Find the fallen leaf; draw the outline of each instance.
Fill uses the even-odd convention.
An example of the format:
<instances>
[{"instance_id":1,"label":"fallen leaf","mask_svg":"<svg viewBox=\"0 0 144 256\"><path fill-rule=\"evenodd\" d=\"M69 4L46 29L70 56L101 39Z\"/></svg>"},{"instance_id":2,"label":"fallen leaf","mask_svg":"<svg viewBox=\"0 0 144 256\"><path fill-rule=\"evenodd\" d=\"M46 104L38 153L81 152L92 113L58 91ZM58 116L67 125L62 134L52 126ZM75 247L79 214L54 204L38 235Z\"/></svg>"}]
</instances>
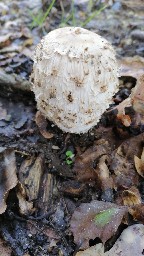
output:
<instances>
[{"instance_id":1,"label":"fallen leaf","mask_svg":"<svg viewBox=\"0 0 144 256\"><path fill-rule=\"evenodd\" d=\"M95 170L96 174L97 172L98 177L98 181L101 185L100 186L103 191L106 191L108 189L112 189L113 187L113 180L111 176L110 178L110 175L108 167L106 163L106 162L108 159L107 155L103 155L99 160L99 161Z\"/></svg>"},{"instance_id":2,"label":"fallen leaf","mask_svg":"<svg viewBox=\"0 0 144 256\"><path fill-rule=\"evenodd\" d=\"M122 197L123 203L125 206L132 206L141 204L142 201L141 198L139 191L136 187L131 187L130 189L126 190L125 189L122 193Z\"/></svg>"},{"instance_id":3,"label":"fallen leaf","mask_svg":"<svg viewBox=\"0 0 144 256\"><path fill-rule=\"evenodd\" d=\"M107 113L112 111L117 110L118 114L117 112L117 119L121 120L121 121L123 124L124 125L127 127L131 125L131 118L127 115L125 113L125 109L126 107L130 107L132 106L131 99L129 96L128 98L127 98L124 100L118 105L111 109L107 111Z\"/></svg>"},{"instance_id":4,"label":"fallen leaf","mask_svg":"<svg viewBox=\"0 0 144 256\"><path fill-rule=\"evenodd\" d=\"M111 147L109 142L103 139L101 139L99 140L94 142L94 145L88 148L84 153L76 155L74 167L73 169L76 174L76 179L83 182L88 182L88 183L92 182L92 183L96 181L97 179L97 174L94 169L93 164L94 161L99 159L102 155L107 155L108 151L110 155L111 149Z\"/></svg>"},{"instance_id":5,"label":"fallen leaf","mask_svg":"<svg viewBox=\"0 0 144 256\"><path fill-rule=\"evenodd\" d=\"M140 77L140 76L144 74L144 58L143 58L139 56L135 56L133 57L127 57L120 59L119 63L120 69L120 76L128 76L135 77L136 79Z\"/></svg>"},{"instance_id":6,"label":"fallen leaf","mask_svg":"<svg viewBox=\"0 0 144 256\"><path fill-rule=\"evenodd\" d=\"M118 113L117 115L118 119L122 121L123 125L124 125L127 127L131 125L131 118L127 115L125 113L125 108L128 107L132 106L135 111L141 114L144 114L144 88L144 58L143 58L139 56L136 56L132 57L128 57L124 58L119 61L120 69L120 76L128 76L136 78L137 80L135 88L132 89L132 92L130 96L113 109L117 109Z\"/></svg>"},{"instance_id":7,"label":"fallen leaf","mask_svg":"<svg viewBox=\"0 0 144 256\"><path fill-rule=\"evenodd\" d=\"M70 224L70 229L72 232L74 236L74 240L77 245L82 249L84 249L88 248L90 239L94 239L98 236L102 241L104 243L111 237L114 235L118 228L118 227L121 223L122 219L124 215L127 211L127 208L122 206L122 207L116 205L111 203L94 200L90 203L84 203L79 206L74 212L71 219Z\"/></svg>"},{"instance_id":8,"label":"fallen leaf","mask_svg":"<svg viewBox=\"0 0 144 256\"><path fill-rule=\"evenodd\" d=\"M106 252L106 256L140 256L140 255L142 256L144 251L144 225L140 224L136 224L129 227L124 230L119 238L114 245L110 250L111 251Z\"/></svg>"},{"instance_id":9,"label":"fallen leaf","mask_svg":"<svg viewBox=\"0 0 144 256\"><path fill-rule=\"evenodd\" d=\"M140 224L135 224L125 229L120 236L112 248L108 251L104 253L104 247L102 244L98 244L95 246L93 246L84 251L79 252L75 255L78 256L139 256L143 255L144 249L144 225Z\"/></svg>"},{"instance_id":10,"label":"fallen leaf","mask_svg":"<svg viewBox=\"0 0 144 256\"><path fill-rule=\"evenodd\" d=\"M135 205L131 207L129 207L129 212L132 216L134 220L139 221L144 224L144 204L138 204L140 205Z\"/></svg>"},{"instance_id":11,"label":"fallen leaf","mask_svg":"<svg viewBox=\"0 0 144 256\"><path fill-rule=\"evenodd\" d=\"M93 246L89 248L84 251L81 251L76 254L76 256L103 256L105 255L104 251L104 247L103 244L100 243L95 246Z\"/></svg>"},{"instance_id":12,"label":"fallen leaf","mask_svg":"<svg viewBox=\"0 0 144 256\"><path fill-rule=\"evenodd\" d=\"M134 155L139 155L139 151L140 153L142 150L142 143L144 140L144 135L142 132L142 134L126 140L122 143L114 153L113 155L113 159L110 168L114 173L114 179L115 189L120 189L122 188L127 189L133 186L138 185L138 175L135 170L134 161Z\"/></svg>"},{"instance_id":13,"label":"fallen leaf","mask_svg":"<svg viewBox=\"0 0 144 256\"><path fill-rule=\"evenodd\" d=\"M129 127L131 124L131 119L129 115L121 114L119 113L121 112L118 112L117 117L122 123L125 127Z\"/></svg>"},{"instance_id":14,"label":"fallen leaf","mask_svg":"<svg viewBox=\"0 0 144 256\"><path fill-rule=\"evenodd\" d=\"M144 147L140 158L136 156L134 156L134 160L136 171L137 169L138 174L144 178Z\"/></svg>"},{"instance_id":15,"label":"fallen leaf","mask_svg":"<svg viewBox=\"0 0 144 256\"><path fill-rule=\"evenodd\" d=\"M41 178L43 174L43 160L41 156L40 156L36 158L32 157L23 161L20 168L19 173L19 180L20 182L23 186L26 192L26 194L29 202L37 199L38 197L41 180Z\"/></svg>"},{"instance_id":16,"label":"fallen leaf","mask_svg":"<svg viewBox=\"0 0 144 256\"><path fill-rule=\"evenodd\" d=\"M5 211L7 207L6 202L7 197L9 193L9 191L17 185L16 167L16 163L14 150L10 149L5 149L5 147L3 151L1 148L0 157L0 174L1 172L0 179L0 213L1 215Z\"/></svg>"},{"instance_id":17,"label":"fallen leaf","mask_svg":"<svg viewBox=\"0 0 144 256\"><path fill-rule=\"evenodd\" d=\"M55 135L51 133L50 133L46 130L47 126L47 121L40 111L37 111L35 120L37 125L39 129L41 134L42 134L44 138L49 139L50 139Z\"/></svg>"},{"instance_id":18,"label":"fallen leaf","mask_svg":"<svg viewBox=\"0 0 144 256\"><path fill-rule=\"evenodd\" d=\"M26 192L22 184L21 185L20 181L17 187L17 195L19 202L20 213L23 215L29 215L33 213L34 212L33 203L34 202L29 202L26 200L27 194L26 196Z\"/></svg>"},{"instance_id":19,"label":"fallen leaf","mask_svg":"<svg viewBox=\"0 0 144 256\"><path fill-rule=\"evenodd\" d=\"M131 97L131 101L133 108L135 111L136 112L141 114L144 115L144 74L138 78L137 83L135 87L132 92Z\"/></svg>"}]
</instances>

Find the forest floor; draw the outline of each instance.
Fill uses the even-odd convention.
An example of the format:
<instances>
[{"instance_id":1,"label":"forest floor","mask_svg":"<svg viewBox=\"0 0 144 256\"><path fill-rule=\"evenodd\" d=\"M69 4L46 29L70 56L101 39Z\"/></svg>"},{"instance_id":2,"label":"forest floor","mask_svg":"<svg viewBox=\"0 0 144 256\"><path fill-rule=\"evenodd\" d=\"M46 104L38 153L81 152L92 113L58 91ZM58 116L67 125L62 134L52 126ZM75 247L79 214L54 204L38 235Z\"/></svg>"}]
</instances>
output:
<instances>
[{"instance_id":1,"label":"forest floor","mask_svg":"<svg viewBox=\"0 0 144 256\"><path fill-rule=\"evenodd\" d=\"M0 3L0 24L1 28L0 41L0 184L0 256L72 256L118 255L119 248L125 248L120 255L125 256L139 256L144 254L144 230L140 229L144 222L144 155L143 151L144 141L144 124L143 115L139 116L132 107L126 108L126 115L120 117L115 107L129 97L130 93L144 73L144 8L143 1L122 0L118 1L105 1L107 6L96 14L96 10L100 10L102 1L73 1L73 7L70 1L59 1L64 4L54 4L48 16L43 21L47 8L42 13L42 4L40 0L28 0L14 1L6 0ZM119 91L114 97L114 104L103 115L100 122L87 133L78 135L65 133L49 121L46 121L45 128L41 126L36 115L37 109L29 78L32 71L34 48L43 36L50 31L61 26L71 26L69 25L81 26L95 32L106 38L112 44L115 49L120 68ZM119 238L123 231L132 227L129 234L133 234L137 242L130 248L126 240L121 246ZM91 218L95 218L95 222L91 224ZM100 249L97 245L104 242ZM81 255L79 250L85 250ZM136 234L134 227L138 227ZM62 14L63 7L66 11ZM114 244L117 243L117 250ZM105 215L100 215L102 211Z\"/></svg>"}]
</instances>

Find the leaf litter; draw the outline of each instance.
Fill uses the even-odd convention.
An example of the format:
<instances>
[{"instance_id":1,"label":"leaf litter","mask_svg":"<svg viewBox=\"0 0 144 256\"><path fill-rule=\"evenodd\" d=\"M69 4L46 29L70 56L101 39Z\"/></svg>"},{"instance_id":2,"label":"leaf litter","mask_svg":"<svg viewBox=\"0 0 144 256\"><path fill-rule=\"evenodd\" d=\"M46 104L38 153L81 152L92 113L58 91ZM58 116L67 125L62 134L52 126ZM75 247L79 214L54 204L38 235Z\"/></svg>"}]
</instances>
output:
<instances>
[{"instance_id":1,"label":"leaf litter","mask_svg":"<svg viewBox=\"0 0 144 256\"><path fill-rule=\"evenodd\" d=\"M129 227L128 227L124 230L119 238L114 245L109 251L105 252L104 253L104 248L102 244L98 244L95 246L93 246L88 249L84 251L80 252L77 253L76 256L97 256L95 255L102 256L110 256L112 255L117 256L121 255L122 256L130 256L132 255L139 256L143 255L144 245L144 225L140 224L136 224Z\"/></svg>"},{"instance_id":2,"label":"leaf litter","mask_svg":"<svg viewBox=\"0 0 144 256\"><path fill-rule=\"evenodd\" d=\"M107 202L103 202L95 200L90 203L81 204L80 207L75 210L72 216L72 218L70 222L70 228L73 233L75 243L82 249L88 248L90 239L94 239L98 236L102 241L104 243L115 234L121 222L124 215L127 211L127 208L122 206L121 207Z\"/></svg>"},{"instance_id":3,"label":"leaf litter","mask_svg":"<svg viewBox=\"0 0 144 256\"><path fill-rule=\"evenodd\" d=\"M94 241L97 236L105 243L106 242L114 246L106 253L105 246L101 244L89 248L82 255L116 255L123 252L123 248L127 248L129 255L142 255L143 251L141 239L142 230L140 226L133 225L129 227L131 233L125 233L132 239L128 242L125 234L121 239L119 228L123 226L123 215L126 219L124 223L132 225L136 221L144 224L144 207L143 202L144 194L143 171L143 83L143 48L142 41L143 33L137 31L141 29L142 15L134 10L140 10L141 0L136 4L129 0L129 8L126 0L120 3L113 3L112 7L100 15L98 19L87 24L87 28L98 28L100 33L113 42L115 48L120 56L121 74L120 83L120 90L114 99L114 104L103 116L98 126L93 128L88 134L77 136L66 135L61 132L49 122L36 115L36 109L33 95L30 91L30 84L28 80L33 62L31 58L34 48L41 36L37 27L31 30L26 26L31 20L26 11L29 6L38 4L24 1L9 4L0 3L1 20L3 25L0 41L0 77L0 134L2 151L0 160L2 169L1 194L1 218L0 225L2 238L8 242L15 256L34 255L72 255L76 248L73 242L72 230L75 237L75 244L82 248L89 247L90 240ZM71 164L66 166L65 159L66 151L71 151L75 156ZM47 22L46 27L51 31L51 23L55 23L55 16L51 15L52 20ZM97 209L90 214L87 210L79 211L83 206ZM118 18L119 12L125 16L123 24ZM75 231L82 227L88 231L80 234ZM111 241L115 236L119 237L115 244ZM12 12L16 16L15 20L10 20ZM101 213L94 205L100 205ZM71 221L74 229L68 228ZM132 100L128 97L132 90ZM105 14L108 18L105 25ZM133 238L137 239L137 247ZM124 37L123 31L126 31L126 37ZM9 158L9 165L5 162ZM88 221L92 215L92 222ZM94 223L90 232L91 223ZM2 250L5 250L2 242ZM128 219L131 214L131 221ZM82 251L76 254L81 255ZM11 254L11 250L6 255ZM128 56L124 57L126 52ZM136 84L136 90L133 89ZM80 242L83 237L84 241ZM137 54L141 56L133 56Z\"/></svg>"}]
</instances>

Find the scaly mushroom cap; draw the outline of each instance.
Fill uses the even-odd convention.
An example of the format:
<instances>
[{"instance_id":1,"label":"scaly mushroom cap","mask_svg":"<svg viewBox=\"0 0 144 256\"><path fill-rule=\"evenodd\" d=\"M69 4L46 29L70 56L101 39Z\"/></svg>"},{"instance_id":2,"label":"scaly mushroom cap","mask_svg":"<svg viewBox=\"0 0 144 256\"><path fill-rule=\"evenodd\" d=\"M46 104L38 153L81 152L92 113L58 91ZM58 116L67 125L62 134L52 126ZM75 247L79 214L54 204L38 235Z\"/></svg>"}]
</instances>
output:
<instances>
[{"instance_id":1,"label":"scaly mushroom cap","mask_svg":"<svg viewBox=\"0 0 144 256\"><path fill-rule=\"evenodd\" d=\"M31 80L33 84L33 91L34 91L38 109L42 112L44 116L53 122L65 132L76 133L84 133L97 124L102 115L112 102L112 97L118 90L118 79L117 70L118 70L114 51L110 43L100 36L92 32L82 28L76 27L66 27L57 29L51 32L43 38L36 48L34 56L34 61L33 72L31 76Z\"/></svg>"}]
</instances>

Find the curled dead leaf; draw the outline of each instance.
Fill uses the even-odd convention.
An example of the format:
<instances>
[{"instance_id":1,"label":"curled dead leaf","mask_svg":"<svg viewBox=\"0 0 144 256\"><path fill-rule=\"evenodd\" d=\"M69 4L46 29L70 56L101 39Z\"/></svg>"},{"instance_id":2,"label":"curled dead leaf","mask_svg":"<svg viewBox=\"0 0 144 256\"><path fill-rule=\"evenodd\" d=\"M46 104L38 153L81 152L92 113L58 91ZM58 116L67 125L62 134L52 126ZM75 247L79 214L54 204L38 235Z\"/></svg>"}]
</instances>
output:
<instances>
[{"instance_id":1,"label":"curled dead leaf","mask_svg":"<svg viewBox=\"0 0 144 256\"><path fill-rule=\"evenodd\" d=\"M117 118L121 121L124 126L129 127L131 124L131 119L129 115L122 114L118 113L117 116Z\"/></svg>"},{"instance_id":2,"label":"curled dead leaf","mask_svg":"<svg viewBox=\"0 0 144 256\"><path fill-rule=\"evenodd\" d=\"M137 83L135 87L132 92L131 97L131 101L133 108L136 112L141 114L144 115L144 74L138 78Z\"/></svg>"},{"instance_id":3,"label":"curled dead leaf","mask_svg":"<svg viewBox=\"0 0 144 256\"><path fill-rule=\"evenodd\" d=\"M131 207L129 207L129 212L132 216L134 220L139 221L144 224L144 204L138 204L140 205L135 205Z\"/></svg>"},{"instance_id":4,"label":"curled dead leaf","mask_svg":"<svg viewBox=\"0 0 144 256\"><path fill-rule=\"evenodd\" d=\"M16 165L15 155L14 150L10 149L2 149L1 147L0 158L0 171L1 175L0 176L0 213L1 215L4 211L5 212L7 206L6 203L6 199L8 195L9 191L17 185Z\"/></svg>"},{"instance_id":5,"label":"curled dead leaf","mask_svg":"<svg viewBox=\"0 0 144 256\"><path fill-rule=\"evenodd\" d=\"M126 115L125 113L125 109L126 107L130 107L132 106L131 99L129 96L128 98L127 98L118 105L110 110L106 111L108 112L112 112L110 111L116 110L118 111L117 116L118 119L122 122L124 126L129 127L131 124L131 120L130 116Z\"/></svg>"},{"instance_id":6,"label":"curled dead leaf","mask_svg":"<svg viewBox=\"0 0 144 256\"><path fill-rule=\"evenodd\" d=\"M123 125L127 127L131 125L131 120L129 116L125 114L125 108L128 107L132 106L135 111L135 112L139 113L143 115L144 113L144 67L144 58L143 58L139 56L134 56L136 57L128 57L124 58L119 61L120 69L120 76L128 76L136 78L137 81L136 84L135 88L132 89L132 91L131 95L117 106L113 109L117 109L118 113L117 115L118 119L122 121Z\"/></svg>"},{"instance_id":7,"label":"curled dead leaf","mask_svg":"<svg viewBox=\"0 0 144 256\"><path fill-rule=\"evenodd\" d=\"M21 185L20 181L17 187L17 195L19 202L20 213L23 215L28 215L33 213L34 212L33 203L34 202L29 202L26 200L27 194L26 196L26 192L22 184Z\"/></svg>"},{"instance_id":8,"label":"curled dead leaf","mask_svg":"<svg viewBox=\"0 0 144 256\"><path fill-rule=\"evenodd\" d=\"M22 185L23 186L27 196L29 202L37 199L38 197L41 180L41 178L43 174L43 158L40 156L36 158L32 157L23 161L19 171L19 180Z\"/></svg>"},{"instance_id":9,"label":"curled dead leaf","mask_svg":"<svg viewBox=\"0 0 144 256\"><path fill-rule=\"evenodd\" d=\"M132 187L129 189L128 190L124 190L122 193L122 197L124 205L131 206L141 204L142 201L141 198L139 191L136 187L132 186L134 187Z\"/></svg>"},{"instance_id":10,"label":"curled dead leaf","mask_svg":"<svg viewBox=\"0 0 144 256\"><path fill-rule=\"evenodd\" d=\"M134 159L135 167L137 171L140 176L144 177L144 147L141 155L141 158L139 158L136 156L134 156Z\"/></svg>"},{"instance_id":11,"label":"curled dead leaf","mask_svg":"<svg viewBox=\"0 0 144 256\"><path fill-rule=\"evenodd\" d=\"M112 162L110 168L114 173L114 179L115 189L123 188L126 189L130 188L130 187L138 185L138 176L135 170L134 161L134 155L139 155L139 153L142 149L142 143L144 140L144 135L143 133L139 135L124 141L117 149L114 153Z\"/></svg>"},{"instance_id":12,"label":"curled dead leaf","mask_svg":"<svg viewBox=\"0 0 144 256\"><path fill-rule=\"evenodd\" d=\"M110 178L110 175L108 167L106 163L106 161L108 161L109 160L107 155L103 155L99 160L99 161L95 170L96 174L97 172L98 178L98 182L102 185L100 185L102 190L104 191L108 189L112 189L113 187L113 180L111 176Z\"/></svg>"},{"instance_id":13,"label":"curled dead leaf","mask_svg":"<svg viewBox=\"0 0 144 256\"><path fill-rule=\"evenodd\" d=\"M43 137L47 139L51 139L54 135L54 134L48 132L46 128L47 126L47 121L43 115L42 115L40 111L37 111L35 119L36 123L39 128L40 132L43 136Z\"/></svg>"},{"instance_id":14,"label":"curled dead leaf","mask_svg":"<svg viewBox=\"0 0 144 256\"><path fill-rule=\"evenodd\" d=\"M94 142L94 145L88 148L84 153L76 155L74 167L74 169L73 169L76 174L76 178L80 181L85 182L92 183L96 181L98 176L93 167L93 163L94 161L99 159L102 155L107 155L108 151L110 155L111 149L111 147L108 141L103 139L101 139L99 140Z\"/></svg>"}]
</instances>

